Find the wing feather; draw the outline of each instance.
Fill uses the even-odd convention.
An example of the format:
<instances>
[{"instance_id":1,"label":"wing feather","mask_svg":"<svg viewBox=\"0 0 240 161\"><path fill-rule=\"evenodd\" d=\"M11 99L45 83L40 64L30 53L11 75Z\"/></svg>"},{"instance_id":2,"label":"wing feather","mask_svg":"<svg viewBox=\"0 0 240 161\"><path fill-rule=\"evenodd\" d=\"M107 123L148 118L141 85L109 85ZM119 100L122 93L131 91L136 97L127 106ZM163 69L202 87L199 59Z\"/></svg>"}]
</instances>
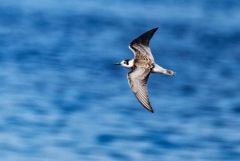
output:
<instances>
[{"instance_id":1,"label":"wing feather","mask_svg":"<svg viewBox=\"0 0 240 161\"><path fill-rule=\"evenodd\" d=\"M153 112L153 109L150 103L148 95L147 84L148 78L150 73L150 69L140 68L139 67L134 69L128 73L128 78L129 84L136 97L141 104L148 110L151 112Z\"/></svg>"},{"instance_id":2,"label":"wing feather","mask_svg":"<svg viewBox=\"0 0 240 161\"><path fill-rule=\"evenodd\" d=\"M154 61L153 54L152 56L151 50L149 46L149 43L152 37L157 30L159 28L155 28L153 29L148 31L144 33L137 38L132 41L129 46L129 49L133 52L136 59L142 59L140 58L144 59L144 57L150 58L153 62Z\"/></svg>"}]
</instances>

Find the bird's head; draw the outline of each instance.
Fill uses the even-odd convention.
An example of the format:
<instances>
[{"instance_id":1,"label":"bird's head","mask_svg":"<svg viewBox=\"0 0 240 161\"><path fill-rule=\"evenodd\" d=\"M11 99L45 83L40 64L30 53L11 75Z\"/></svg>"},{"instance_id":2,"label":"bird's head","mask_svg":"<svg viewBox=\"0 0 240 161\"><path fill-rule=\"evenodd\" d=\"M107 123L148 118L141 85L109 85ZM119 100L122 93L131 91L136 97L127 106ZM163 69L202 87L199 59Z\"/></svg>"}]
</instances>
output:
<instances>
[{"instance_id":1,"label":"bird's head","mask_svg":"<svg viewBox=\"0 0 240 161\"><path fill-rule=\"evenodd\" d=\"M132 60L128 59L124 60L123 60L119 63L114 64L116 65L120 65L124 67L129 68L133 67L134 63L133 62L133 58Z\"/></svg>"}]
</instances>

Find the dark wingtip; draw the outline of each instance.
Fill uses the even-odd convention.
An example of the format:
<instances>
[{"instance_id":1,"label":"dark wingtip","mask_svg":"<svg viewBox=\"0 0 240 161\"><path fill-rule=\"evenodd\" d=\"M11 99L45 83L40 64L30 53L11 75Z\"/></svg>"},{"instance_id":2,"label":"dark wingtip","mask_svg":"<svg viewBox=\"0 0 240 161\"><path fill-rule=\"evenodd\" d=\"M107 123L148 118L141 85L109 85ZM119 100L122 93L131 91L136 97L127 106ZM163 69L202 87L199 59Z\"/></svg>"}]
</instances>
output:
<instances>
[{"instance_id":1,"label":"dark wingtip","mask_svg":"<svg viewBox=\"0 0 240 161\"><path fill-rule=\"evenodd\" d=\"M158 27L154 28L146 32L147 33L152 33L152 36L158 29Z\"/></svg>"},{"instance_id":2,"label":"dark wingtip","mask_svg":"<svg viewBox=\"0 0 240 161\"><path fill-rule=\"evenodd\" d=\"M138 43L148 46L150 41L154 34L158 29L158 27L152 29L150 30L149 30L141 35L135 39L130 43L130 46L134 44L134 43Z\"/></svg>"},{"instance_id":3,"label":"dark wingtip","mask_svg":"<svg viewBox=\"0 0 240 161\"><path fill-rule=\"evenodd\" d=\"M152 112L150 113L154 113L154 110L152 109L148 111Z\"/></svg>"},{"instance_id":4,"label":"dark wingtip","mask_svg":"<svg viewBox=\"0 0 240 161\"><path fill-rule=\"evenodd\" d=\"M146 107L144 106L149 112L154 113L154 111L152 107L150 106L151 107Z\"/></svg>"},{"instance_id":5,"label":"dark wingtip","mask_svg":"<svg viewBox=\"0 0 240 161\"><path fill-rule=\"evenodd\" d=\"M152 31L156 32L157 31L159 27L155 27L157 28L153 28Z\"/></svg>"}]
</instances>

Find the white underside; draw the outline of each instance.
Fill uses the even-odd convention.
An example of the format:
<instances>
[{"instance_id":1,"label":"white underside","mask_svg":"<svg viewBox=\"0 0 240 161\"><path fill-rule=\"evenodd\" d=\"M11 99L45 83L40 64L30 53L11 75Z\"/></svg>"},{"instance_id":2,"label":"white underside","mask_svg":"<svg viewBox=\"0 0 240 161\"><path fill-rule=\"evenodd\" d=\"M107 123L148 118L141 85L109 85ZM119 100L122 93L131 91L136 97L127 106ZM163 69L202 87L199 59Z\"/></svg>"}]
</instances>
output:
<instances>
[{"instance_id":1,"label":"white underside","mask_svg":"<svg viewBox=\"0 0 240 161\"><path fill-rule=\"evenodd\" d=\"M154 64L154 68L152 70L153 73L159 73L164 74L168 74L167 71L168 70L162 67L157 64Z\"/></svg>"}]
</instances>

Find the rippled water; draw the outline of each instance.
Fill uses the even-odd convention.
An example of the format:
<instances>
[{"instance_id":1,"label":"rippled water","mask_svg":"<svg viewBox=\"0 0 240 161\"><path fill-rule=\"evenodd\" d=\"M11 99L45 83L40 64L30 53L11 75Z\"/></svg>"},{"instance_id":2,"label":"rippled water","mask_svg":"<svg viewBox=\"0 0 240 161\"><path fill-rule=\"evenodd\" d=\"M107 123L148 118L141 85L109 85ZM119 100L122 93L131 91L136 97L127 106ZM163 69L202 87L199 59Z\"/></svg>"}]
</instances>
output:
<instances>
[{"instance_id":1,"label":"rippled water","mask_svg":"<svg viewBox=\"0 0 240 161\"><path fill-rule=\"evenodd\" d=\"M8 161L67 161L71 160L90 161L130 160L167 161L240 161L240 155L240 20L240 2L236 0L179 0L147 1L139 0L129 1L125 0L121 1L100 0L95 2L71 0L44 0L40 1L24 0L8 0L0 3L0 128L0 152L1 160ZM152 40L151 45L156 61L164 67L172 69L178 73L175 77L164 76L153 74L150 78L149 88L151 101L155 110L154 114L147 112L137 101L130 90L126 78L127 70L114 66L113 63L133 56L127 47L129 42L141 33L158 26L159 30Z\"/></svg>"}]
</instances>

